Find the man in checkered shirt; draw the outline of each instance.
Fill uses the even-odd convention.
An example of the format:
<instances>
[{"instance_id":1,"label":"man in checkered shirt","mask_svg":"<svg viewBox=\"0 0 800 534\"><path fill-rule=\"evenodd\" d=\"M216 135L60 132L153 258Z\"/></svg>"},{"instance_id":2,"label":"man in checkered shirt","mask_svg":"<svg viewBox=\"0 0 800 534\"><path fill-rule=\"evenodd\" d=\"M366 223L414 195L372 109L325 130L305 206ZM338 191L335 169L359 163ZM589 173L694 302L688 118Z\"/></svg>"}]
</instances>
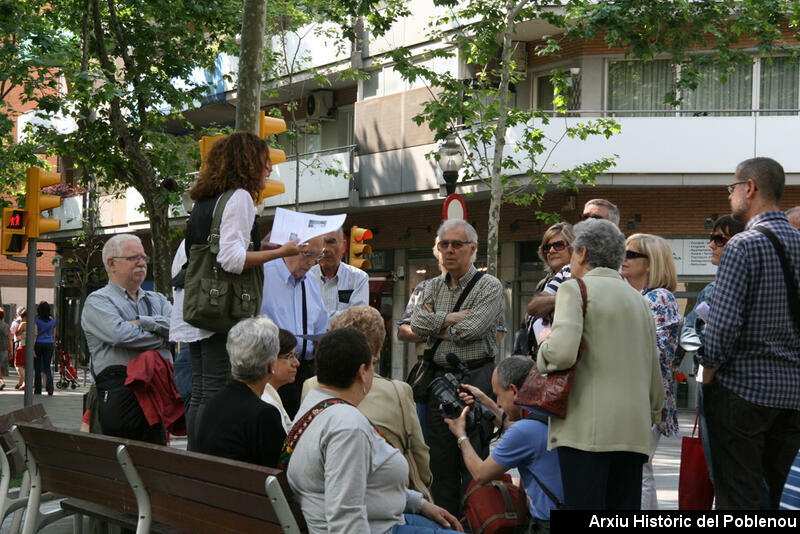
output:
<instances>
[{"instance_id":1,"label":"man in checkered shirt","mask_svg":"<svg viewBox=\"0 0 800 534\"><path fill-rule=\"evenodd\" d=\"M471 280L479 273L473 264L477 250L478 237L474 228L464 220L447 220L439 227L437 247L446 272L427 283L413 313L410 324L412 332L421 338L428 338L428 347L432 347L440 339L433 360L439 367L437 376L443 375L444 371L455 372L447 360L447 353L453 352L470 371L462 381L475 386L492 396L491 381L495 357L498 351L496 336L498 323L503 307L501 282L493 276L485 274L478 279L457 312L453 312L454 305ZM461 518L461 502L472 477L463 462L458 442L444 422L438 399L431 395L426 407L423 424L426 442L430 448L430 464L433 477L432 490L434 502ZM467 431L469 435L461 439L469 439L481 458L486 458L489 452L489 436L492 430L491 422L484 421Z\"/></svg>"},{"instance_id":2,"label":"man in checkered shirt","mask_svg":"<svg viewBox=\"0 0 800 534\"><path fill-rule=\"evenodd\" d=\"M785 183L784 171L780 164L769 158L758 157L746 160L737 167L733 183L728 186L732 215L742 221L747 221L746 230L731 238L725 247L720 263L706 331L705 353L698 356L704 367L703 389L717 505L718 509L777 509L783 487L793 460L800 446L800 319L795 323L790 307L791 300L799 299L800 295L789 295L780 260L770 239L755 228L765 227L772 231L783 246L796 284L800 285L800 232L793 228L779 206Z\"/></svg>"}]
</instances>

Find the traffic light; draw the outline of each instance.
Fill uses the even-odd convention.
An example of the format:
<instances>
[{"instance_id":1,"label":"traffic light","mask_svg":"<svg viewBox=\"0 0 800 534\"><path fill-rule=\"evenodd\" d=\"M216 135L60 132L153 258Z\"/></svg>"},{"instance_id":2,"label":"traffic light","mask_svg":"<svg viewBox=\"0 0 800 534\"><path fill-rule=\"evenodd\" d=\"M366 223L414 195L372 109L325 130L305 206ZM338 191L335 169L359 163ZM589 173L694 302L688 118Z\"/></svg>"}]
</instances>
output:
<instances>
[{"instance_id":1,"label":"traffic light","mask_svg":"<svg viewBox=\"0 0 800 534\"><path fill-rule=\"evenodd\" d=\"M213 136L203 136L198 142L200 152L201 160L201 168L205 167L206 158L212 147L214 143L226 136L220 133Z\"/></svg>"},{"instance_id":2,"label":"traffic light","mask_svg":"<svg viewBox=\"0 0 800 534\"><path fill-rule=\"evenodd\" d=\"M2 230L2 249L0 252L4 255L23 255L27 239L26 232L27 215L25 210L10 208L3 208L2 219L3 223Z\"/></svg>"},{"instance_id":3,"label":"traffic light","mask_svg":"<svg viewBox=\"0 0 800 534\"><path fill-rule=\"evenodd\" d=\"M263 139L268 136L275 135L286 132L286 124L283 119L267 116L264 110L260 110L258 136ZM273 165L286 162L286 156L284 151L273 147L269 147L270 161Z\"/></svg>"},{"instance_id":4,"label":"traffic light","mask_svg":"<svg viewBox=\"0 0 800 534\"><path fill-rule=\"evenodd\" d=\"M260 192L255 204L257 206L261 204L263 200L269 197L274 196L285 193L285 187L283 182L268 179L266 188Z\"/></svg>"},{"instance_id":5,"label":"traffic light","mask_svg":"<svg viewBox=\"0 0 800 534\"><path fill-rule=\"evenodd\" d=\"M365 258L366 255L371 254L372 250L371 246L365 243L366 240L374 238L371 230L354 226L351 227L349 247L349 264L363 270L367 270L371 268L371 264L369 260Z\"/></svg>"},{"instance_id":6,"label":"traffic light","mask_svg":"<svg viewBox=\"0 0 800 534\"><path fill-rule=\"evenodd\" d=\"M27 168L26 197L25 209L28 217L26 224L26 234L28 238L39 238L41 234L60 229L60 221L57 219L41 217L40 212L52 209L61 206L61 196L42 194L42 188L61 183L62 179L60 173L49 172L37 167Z\"/></svg>"}]
</instances>

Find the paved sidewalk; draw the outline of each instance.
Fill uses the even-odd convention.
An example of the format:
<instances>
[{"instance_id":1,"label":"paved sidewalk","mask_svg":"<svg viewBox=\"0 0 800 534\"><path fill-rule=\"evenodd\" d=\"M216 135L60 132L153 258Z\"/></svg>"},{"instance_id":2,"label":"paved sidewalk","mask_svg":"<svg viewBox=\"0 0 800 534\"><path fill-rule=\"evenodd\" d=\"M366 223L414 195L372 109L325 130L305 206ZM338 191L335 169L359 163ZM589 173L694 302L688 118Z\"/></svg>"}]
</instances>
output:
<instances>
[{"instance_id":1,"label":"paved sidewalk","mask_svg":"<svg viewBox=\"0 0 800 534\"><path fill-rule=\"evenodd\" d=\"M681 437L691 434L694 417L694 412L683 411L679 413L680 436L668 439L662 438L657 449L654 462L656 483L660 507L664 509L678 509L678 483L680 460ZM83 371L79 376L79 387L74 390L56 390L54 396L34 395L34 403L41 403L56 426L77 430L80 426L83 412L83 394L88 391L88 386L83 386ZM23 395L21 391L14 390L13 386L16 382L16 375L6 378L6 388L0 392L0 413L6 413L23 407ZM42 531L46 534L66 534L72 532L72 525L70 517L52 524ZM185 438L173 438L171 446L186 449ZM0 534L8 533L10 520L6 520L0 529Z\"/></svg>"}]
</instances>

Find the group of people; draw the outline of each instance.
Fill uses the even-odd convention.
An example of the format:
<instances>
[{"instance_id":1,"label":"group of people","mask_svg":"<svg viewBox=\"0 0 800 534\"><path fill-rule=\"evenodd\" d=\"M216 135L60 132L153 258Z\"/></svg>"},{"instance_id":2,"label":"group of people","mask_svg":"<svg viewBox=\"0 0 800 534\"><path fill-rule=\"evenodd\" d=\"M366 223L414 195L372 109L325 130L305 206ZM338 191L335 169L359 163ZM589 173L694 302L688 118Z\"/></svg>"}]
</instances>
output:
<instances>
[{"instance_id":1,"label":"group of people","mask_svg":"<svg viewBox=\"0 0 800 534\"><path fill-rule=\"evenodd\" d=\"M102 253L110 284L87 298L82 318L97 389L99 419L104 433L164 443L164 423L174 422L171 409L149 409L141 394L127 389L132 362L148 353L157 360L169 360L171 342L189 346L192 380L187 426L188 449L285 469L311 532L423 532L459 530L467 487L472 479L485 483L516 467L528 496L531 532L547 531L551 510L558 508L633 509L658 507L651 462L661 437L678 433L674 369L682 319L674 294L678 281L670 247L662 237L644 234L622 235L617 207L602 198L587 202L579 224L558 223L546 231L539 252L551 271L528 306L528 352L495 363L502 324L503 284L474 267L479 235L465 220L446 220L438 229L435 250L443 273L416 289L407 313L398 325L398 339L424 343L431 379L459 375L462 414L443 413L441 397L377 375L376 365L387 333L383 317L368 305L368 275L342 262L345 242L341 229L304 243L290 242L276 247L258 235L254 202L271 172L267 145L253 134L237 133L215 143L191 193L194 203L174 272L186 269L194 246L217 240L219 267L230 273L263 269L263 296L260 312L222 333L198 328L183 320L183 291L177 275L173 306L162 294L142 290L148 259L137 236L117 235L107 242ZM800 235L776 208L783 188L782 168L773 160L758 158L741 163L730 191L733 216L718 220L711 235L712 260L721 264L717 285L700 295L712 304L708 321L684 322L684 339L694 337L704 377L704 421L715 484L730 486L718 491L718 507L743 507L741 477L724 477L745 460L760 490L764 478L771 497L800 445L800 396L790 383L800 369L800 338L789 312L791 300L779 282L783 272L767 238L752 228L754 223L773 228L783 242L796 278L800 264ZM515 403L534 364L544 373L573 367L582 346L565 418L541 418ZM733 428L729 407L737 401L752 411L751 430L763 433L762 447L748 438L745 457L738 447L746 430ZM210 235L216 200L232 189L217 235ZM478 402L489 417L469 417ZM764 470L751 464L754 457L764 458ZM751 315L762 306L767 319Z\"/></svg>"},{"instance_id":2,"label":"group of people","mask_svg":"<svg viewBox=\"0 0 800 534\"><path fill-rule=\"evenodd\" d=\"M34 394L42 394L43 387L48 395L54 395L54 385L52 371L52 363L54 352L54 341L56 321L52 315L50 304L43 300L37 307L33 325L34 331ZM25 388L26 372L26 349L28 324L27 317L27 311L24 307L17 310L17 315L10 325L4 321L5 313L0 307L0 365L4 370L3 374L7 376L8 367L14 364L19 378L14 388L18 390ZM0 392L7 386L0 374Z\"/></svg>"}]
</instances>

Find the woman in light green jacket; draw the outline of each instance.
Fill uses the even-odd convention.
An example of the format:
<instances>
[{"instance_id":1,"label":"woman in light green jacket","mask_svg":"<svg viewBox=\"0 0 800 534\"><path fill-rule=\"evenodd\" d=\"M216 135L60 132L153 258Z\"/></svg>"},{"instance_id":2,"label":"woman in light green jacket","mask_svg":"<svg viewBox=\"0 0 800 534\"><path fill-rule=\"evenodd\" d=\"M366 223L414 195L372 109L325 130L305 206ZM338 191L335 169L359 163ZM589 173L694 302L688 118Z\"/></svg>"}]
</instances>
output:
<instances>
[{"instance_id":1,"label":"woman in light green jacket","mask_svg":"<svg viewBox=\"0 0 800 534\"><path fill-rule=\"evenodd\" d=\"M615 225L606 220L590 219L576 225L570 264L573 278L581 278L587 287L587 308L583 317L580 287L575 279L562 284L557 295L553 327L540 346L536 366L544 372L567 369L575 363L580 342L586 343L583 358L577 366L565 419L550 417L548 449L558 449L566 507L576 509L639 509L641 502L642 466L649 454L652 424L660 422L664 393L659 367L655 327L649 307L640 294L622 279L618 271L625 255L625 237Z\"/></svg>"}]
</instances>

